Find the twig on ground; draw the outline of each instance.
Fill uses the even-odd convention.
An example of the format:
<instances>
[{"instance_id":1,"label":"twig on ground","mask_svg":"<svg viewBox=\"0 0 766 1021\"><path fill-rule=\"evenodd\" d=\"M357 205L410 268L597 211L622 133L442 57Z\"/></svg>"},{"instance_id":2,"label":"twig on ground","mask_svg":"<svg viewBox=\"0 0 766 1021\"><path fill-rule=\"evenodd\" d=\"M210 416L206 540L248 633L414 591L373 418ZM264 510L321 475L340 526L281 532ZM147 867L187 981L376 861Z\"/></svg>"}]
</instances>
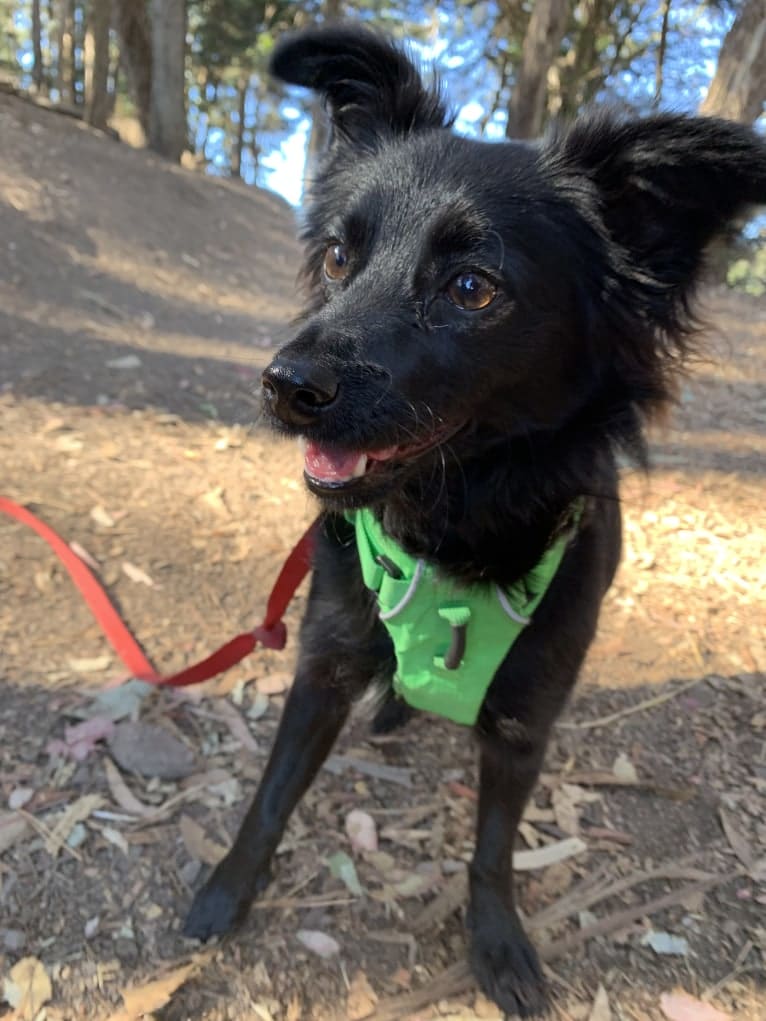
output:
<instances>
[{"instance_id":1,"label":"twig on ground","mask_svg":"<svg viewBox=\"0 0 766 1021\"><path fill-rule=\"evenodd\" d=\"M704 1001L710 1000L715 996L731 981L739 975L748 956L755 945L751 940L747 940L740 950L736 958L730 971L717 982L709 987L702 993L701 998Z\"/></svg>"},{"instance_id":2,"label":"twig on ground","mask_svg":"<svg viewBox=\"0 0 766 1021\"><path fill-rule=\"evenodd\" d=\"M589 926L551 943L541 945L539 953L541 960L546 963L561 957L594 938L620 930L635 921L681 903L691 895L709 890L743 874L745 870L737 868L728 873L711 876L696 882L689 883L680 888L662 896L624 909L604 918ZM463 993L473 982L467 961L459 961L443 971L423 987L410 993L383 1001L368 1021L398 1021L436 1001ZM539 928L538 916L529 920L530 927Z\"/></svg>"},{"instance_id":3,"label":"twig on ground","mask_svg":"<svg viewBox=\"0 0 766 1021\"><path fill-rule=\"evenodd\" d=\"M693 687L710 679L706 675L686 682L672 691L651 697L635 705L593 720L578 722L565 721L557 725L561 728L566 729L581 730L592 729L611 724L633 714L655 707L674 698Z\"/></svg>"},{"instance_id":4,"label":"twig on ground","mask_svg":"<svg viewBox=\"0 0 766 1021\"><path fill-rule=\"evenodd\" d=\"M691 788L674 788L658 784L652 780L632 779L623 778L605 770L566 772L558 774L542 774L541 783L548 787L556 787L563 783L569 783L587 787L612 787L645 790L668 799L682 802L690 800L696 792Z\"/></svg>"}]
</instances>

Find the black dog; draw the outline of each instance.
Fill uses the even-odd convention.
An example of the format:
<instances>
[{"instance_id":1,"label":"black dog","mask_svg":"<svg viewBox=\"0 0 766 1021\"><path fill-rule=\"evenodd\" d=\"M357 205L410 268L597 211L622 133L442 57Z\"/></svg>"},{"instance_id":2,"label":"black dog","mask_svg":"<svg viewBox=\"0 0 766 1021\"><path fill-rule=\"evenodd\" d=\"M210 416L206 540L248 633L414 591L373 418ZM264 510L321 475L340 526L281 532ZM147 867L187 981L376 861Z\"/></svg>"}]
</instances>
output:
<instances>
[{"instance_id":1,"label":"black dog","mask_svg":"<svg viewBox=\"0 0 766 1021\"><path fill-rule=\"evenodd\" d=\"M556 537L571 532L564 558L537 611L494 675L474 728L480 749L480 795L475 853L470 868L470 957L477 982L505 1011L527 1017L546 1009L540 965L514 910L510 859L517 826L539 771L551 728L577 678L620 554L617 453L645 461L644 423L672 398L674 377L691 348L695 324L690 305L704 246L751 203L766 202L766 145L748 128L716 120L664 115L634 121L596 112L538 143L488 144L454 136L438 90L427 87L403 51L371 31L340 25L284 39L273 56L272 71L281 80L314 88L329 101L333 141L314 185L305 233L311 304L296 337L282 349L262 377L267 415L280 432L307 439L306 482L325 510L294 683L265 775L233 847L195 898L185 932L203 939L232 927L269 880L269 866L290 813L330 751L356 697L381 678L390 686L396 665L393 646L363 579L348 510L366 506L398 546L464 587L507 589L532 570ZM409 709L391 694L376 718L381 730L404 719Z\"/></svg>"}]
</instances>

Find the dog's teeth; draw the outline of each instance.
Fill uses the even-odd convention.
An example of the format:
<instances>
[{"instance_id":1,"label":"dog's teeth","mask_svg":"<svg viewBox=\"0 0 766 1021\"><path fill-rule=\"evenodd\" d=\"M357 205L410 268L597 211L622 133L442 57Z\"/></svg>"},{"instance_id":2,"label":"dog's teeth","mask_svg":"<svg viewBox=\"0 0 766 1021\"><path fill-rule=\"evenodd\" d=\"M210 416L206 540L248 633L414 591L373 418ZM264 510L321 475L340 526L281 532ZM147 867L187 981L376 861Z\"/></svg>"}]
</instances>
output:
<instances>
[{"instance_id":1,"label":"dog's teeth","mask_svg":"<svg viewBox=\"0 0 766 1021\"><path fill-rule=\"evenodd\" d=\"M361 454L353 470L352 477L357 478L363 476L365 473L367 465L367 454Z\"/></svg>"},{"instance_id":2,"label":"dog's teeth","mask_svg":"<svg viewBox=\"0 0 766 1021\"><path fill-rule=\"evenodd\" d=\"M306 438L302 436L297 437L297 442L301 453L305 454L306 450L307 450L308 442Z\"/></svg>"}]
</instances>

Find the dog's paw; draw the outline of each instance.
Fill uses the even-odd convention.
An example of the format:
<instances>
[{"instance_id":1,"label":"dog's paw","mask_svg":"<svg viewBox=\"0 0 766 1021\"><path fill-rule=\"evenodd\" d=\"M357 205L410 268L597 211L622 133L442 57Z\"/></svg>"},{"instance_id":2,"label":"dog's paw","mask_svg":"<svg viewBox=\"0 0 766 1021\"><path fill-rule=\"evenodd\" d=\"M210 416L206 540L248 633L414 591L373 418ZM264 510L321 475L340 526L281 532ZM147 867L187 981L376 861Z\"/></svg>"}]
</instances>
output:
<instances>
[{"instance_id":1,"label":"dog's paw","mask_svg":"<svg viewBox=\"0 0 766 1021\"><path fill-rule=\"evenodd\" d=\"M211 875L195 896L183 926L183 935L189 938L195 938L204 942L214 936L225 934L243 921L255 896L268 884L269 876L262 876L254 883L246 887L236 879L231 880L223 867L225 860Z\"/></svg>"},{"instance_id":2,"label":"dog's paw","mask_svg":"<svg viewBox=\"0 0 766 1021\"><path fill-rule=\"evenodd\" d=\"M548 991L536 951L526 936L514 911L499 904L485 911L479 916L474 915L471 927L470 961L473 974L482 992L499 1006L501 1010L511 1017L532 1018L545 1014L549 1005Z\"/></svg>"},{"instance_id":3,"label":"dog's paw","mask_svg":"<svg viewBox=\"0 0 766 1021\"><path fill-rule=\"evenodd\" d=\"M404 726L414 714L412 708L404 701L395 697L390 697L384 702L375 715L371 724L371 732L375 735L381 736L392 732Z\"/></svg>"}]
</instances>

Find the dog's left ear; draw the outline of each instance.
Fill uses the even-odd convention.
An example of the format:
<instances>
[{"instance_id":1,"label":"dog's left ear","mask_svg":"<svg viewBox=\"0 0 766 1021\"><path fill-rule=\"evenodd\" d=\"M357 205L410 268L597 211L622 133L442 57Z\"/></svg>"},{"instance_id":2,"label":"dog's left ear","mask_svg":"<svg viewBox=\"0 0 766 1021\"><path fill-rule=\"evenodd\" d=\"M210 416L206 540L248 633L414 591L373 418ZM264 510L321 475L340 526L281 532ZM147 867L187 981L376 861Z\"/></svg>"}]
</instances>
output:
<instances>
[{"instance_id":1,"label":"dog's left ear","mask_svg":"<svg viewBox=\"0 0 766 1021\"><path fill-rule=\"evenodd\" d=\"M597 188L598 213L610 236L628 258L630 275L643 274L646 286L672 301L683 301L685 292L698 276L704 246L750 206L766 202L766 142L747 126L712 118L659 115L640 120L624 120L612 114L596 114L576 122L566 133L550 140L543 150L558 177L563 173L574 189L584 173Z\"/></svg>"},{"instance_id":2,"label":"dog's left ear","mask_svg":"<svg viewBox=\"0 0 766 1021\"><path fill-rule=\"evenodd\" d=\"M276 47L270 62L270 73L285 82L311 88L323 95L329 103L334 131L333 141L372 148L383 138L446 125L449 119L438 88L426 88L417 68L404 51L387 38L369 29L342 24L305 30L285 37Z\"/></svg>"}]
</instances>

